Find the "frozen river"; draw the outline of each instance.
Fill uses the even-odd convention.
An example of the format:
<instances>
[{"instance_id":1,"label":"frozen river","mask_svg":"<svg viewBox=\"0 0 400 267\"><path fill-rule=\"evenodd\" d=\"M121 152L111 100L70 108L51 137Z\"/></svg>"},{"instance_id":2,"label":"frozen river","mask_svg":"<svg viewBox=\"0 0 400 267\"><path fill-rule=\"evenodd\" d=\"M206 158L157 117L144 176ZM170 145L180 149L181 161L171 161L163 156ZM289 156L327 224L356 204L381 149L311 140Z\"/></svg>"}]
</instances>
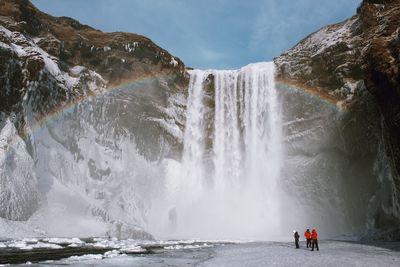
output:
<instances>
[{"instance_id":1,"label":"frozen river","mask_svg":"<svg viewBox=\"0 0 400 267\"><path fill-rule=\"evenodd\" d=\"M206 241L159 241L139 243L133 243L136 241L117 241L97 240L91 243L87 241L80 242L76 240L58 240L38 240L35 247L35 240L15 241L8 241L8 252L18 253L26 256L37 251L42 252L41 257L50 257L53 253L64 253L85 250L89 253L79 256L70 256L57 260L42 260L38 263L27 263L31 266L63 266L67 265L78 266L344 266L400 266L400 243L385 243L363 244L350 242L332 241L320 241L320 251L312 252L305 248L305 244L301 243L301 249L295 249L293 243L275 242L226 243ZM0 257L7 255L4 248L0 248ZM47 247L49 243L54 244Z\"/></svg>"}]
</instances>

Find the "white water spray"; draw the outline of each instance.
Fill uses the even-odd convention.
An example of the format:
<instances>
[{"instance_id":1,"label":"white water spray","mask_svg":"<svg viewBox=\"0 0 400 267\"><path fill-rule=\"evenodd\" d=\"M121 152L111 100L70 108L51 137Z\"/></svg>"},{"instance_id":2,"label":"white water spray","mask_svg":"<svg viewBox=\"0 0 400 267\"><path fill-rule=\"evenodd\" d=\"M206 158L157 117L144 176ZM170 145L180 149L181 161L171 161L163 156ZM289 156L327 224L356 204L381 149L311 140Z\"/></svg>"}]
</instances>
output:
<instances>
[{"instance_id":1,"label":"white water spray","mask_svg":"<svg viewBox=\"0 0 400 267\"><path fill-rule=\"evenodd\" d=\"M162 202L162 209L157 209L158 217L163 209L171 227L153 227L149 230L159 236L194 238L192 237L211 238L271 239L279 236L280 215L278 182L282 159L282 137L280 108L274 81L274 70L273 63L260 63L247 66L239 70L227 71L207 71L193 70L191 74L187 104L187 114L184 138L184 150L181 164L170 164L166 194Z\"/></svg>"}]
</instances>

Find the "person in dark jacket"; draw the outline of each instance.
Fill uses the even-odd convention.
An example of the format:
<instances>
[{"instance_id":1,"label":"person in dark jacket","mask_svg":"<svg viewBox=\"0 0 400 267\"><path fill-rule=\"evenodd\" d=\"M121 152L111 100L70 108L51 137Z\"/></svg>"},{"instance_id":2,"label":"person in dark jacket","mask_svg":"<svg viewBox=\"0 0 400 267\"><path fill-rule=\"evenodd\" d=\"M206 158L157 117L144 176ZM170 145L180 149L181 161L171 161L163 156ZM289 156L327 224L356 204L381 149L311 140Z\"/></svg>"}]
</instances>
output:
<instances>
[{"instance_id":1,"label":"person in dark jacket","mask_svg":"<svg viewBox=\"0 0 400 267\"><path fill-rule=\"evenodd\" d=\"M307 229L304 234L304 235L306 239L306 246L307 248L311 248L311 233L309 229Z\"/></svg>"},{"instance_id":2,"label":"person in dark jacket","mask_svg":"<svg viewBox=\"0 0 400 267\"><path fill-rule=\"evenodd\" d=\"M293 233L294 231L294 236L296 248L297 250L299 247L299 236L298 232L294 230Z\"/></svg>"},{"instance_id":3,"label":"person in dark jacket","mask_svg":"<svg viewBox=\"0 0 400 267\"><path fill-rule=\"evenodd\" d=\"M318 242L318 234L315 229L312 229L311 235L312 243L312 247L311 251L314 251L314 247L316 247L317 251L319 251Z\"/></svg>"}]
</instances>

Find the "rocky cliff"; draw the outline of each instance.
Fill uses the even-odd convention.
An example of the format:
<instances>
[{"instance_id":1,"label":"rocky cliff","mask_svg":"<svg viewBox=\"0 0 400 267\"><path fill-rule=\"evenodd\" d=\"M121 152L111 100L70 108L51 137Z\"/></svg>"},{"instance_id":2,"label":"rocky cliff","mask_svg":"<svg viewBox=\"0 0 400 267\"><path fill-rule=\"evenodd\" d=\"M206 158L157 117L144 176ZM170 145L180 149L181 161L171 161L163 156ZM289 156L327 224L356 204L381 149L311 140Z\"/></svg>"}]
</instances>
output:
<instances>
[{"instance_id":1,"label":"rocky cliff","mask_svg":"<svg viewBox=\"0 0 400 267\"><path fill-rule=\"evenodd\" d=\"M278 79L285 83L312 91L316 94L323 95L339 106L345 108L351 118L342 128L344 137L349 137L345 130L351 127L359 129L358 140L364 139L368 142L355 155L361 158L364 152L371 151L368 147L376 146L377 157L374 166L380 185L376 189L375 202L377 198L382 204L375 205L370 211L373 219L369 226L374 235L394 239L399 239L400 205L400 82L400 0L364 0L360 5L355 16L343 22L325 27L311 34L302 40L294 47L275 59ZM382 166L385 157L390 162L389 166ZM375 105L377 106L381 117L376 117ZM384 230L382 235L376 234L375 229ZM354 145L358 141L353 138L353 150L358 150Z\"/></svg>"},{"instance_id":2,"label":"rocky cliff","mask_svg":"<svg viewBox=\"0 0 400 267\"><path fill-rule=\"evenodd\" d=\"M178 143L181 127L170 128L170 122L182 126L178 115L167 113L170 105L184 105L178 101L186 86L185 66L179 58L173 56L147 38L136 34L118 32L105 33L66 17L53 17L40 11L27 0L1 0L0 5L0 206L0 217L10 220L37 220L31 217L36 212L38 221L45 218L46 211L41 209L53 200L46 196L52 184L60 182L62 186L85 198L80 199L84 217L89 213L110 225L110 234L121 237L147 237L136 230L138 212L137 196L125 186L126 192L122 189L127 182L120 177L133 177L137 166L126 161L129 166L122 167L130 174L118 174L107 165L114 161L120 162L138 151L150 160L156 160L161 153L168 153L169 143ZM95 148L90 156L82 150L82 140L90 135L95 142L87 146ZM123 138L135 142L130 153L122 155ZM113 151L118 155L105 160L98 150ZM102 187L106 179L114 186L112 194ZM50 146L60 146L58 154L51 156ZM49 122L61 117L65 120L54 127ZM88 170L85 174L79 171L78 161ZM118 206L119 213L110 214L113 205ZM80 183L86 184L77 190L71 188ZM67 167L69 161L76 162L76 166ZM114 229L124 229L124 236ZM134 196L137 204L132 204ZM36 228L41 226L32 222ZM87 175L90 179L80 178ZM114 204L109 202L116 199Z\"/></svg>"},{"instance_id":3,"label":"rocky cliff","mask_svg":"<svg viewBox=\"0 0 400 267\"><path fill-rule=\"evenodd\" d=\"M53 17L37 10L28 0L20 0L16 1L1 1L0 6L1 43L1 68L2 73L1 80L2 88L1 92L2 99L7 100L1 102L0 111L7 112L18 111L18 106L32 84L55 76L59 80L53 81L58 87L36 89L33 97L40 93L42 98L57 94L63 100L68 101L77 96L89 93L97 88L102 88L106 89L145 76L160 76L160 73L174 78L172 82L178 84L184 79L183 74L184 66L180 59L172 56L165 50L157 46L148 38L134 34L117 32L113 33L104 33L66 17ZM92 80L93 88L87 88L90 79ZM41 99L41 102L51 102L52 99ZM69 80L66 76L70 76L73 80ZM95 72L101 76L96 76Z\"/></svg>"}]
</instances>

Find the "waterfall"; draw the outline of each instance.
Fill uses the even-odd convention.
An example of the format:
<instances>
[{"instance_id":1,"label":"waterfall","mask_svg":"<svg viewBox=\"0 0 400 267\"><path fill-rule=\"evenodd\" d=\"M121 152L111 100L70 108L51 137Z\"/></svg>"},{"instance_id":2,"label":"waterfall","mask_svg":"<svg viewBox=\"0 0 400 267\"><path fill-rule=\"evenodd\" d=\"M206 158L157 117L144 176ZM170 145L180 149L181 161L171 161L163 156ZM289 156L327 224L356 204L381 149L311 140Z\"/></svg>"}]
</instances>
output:
<instances>
[{"instance_id":1,"label":"waterfall","mask_svg":"<svg viewBox=\"0 0 400 267\"><path fill-rule=\"evenodd\" d=\"M163 201L169 222L173 227L168 228L171 236L179 237L271 239L278 235L280 226L279 189L278 183L282 159L282 138L280 105L274 82L274 67L272 62L249 65L239 70L225 71L211 70L207 71L195 70L191 71L187 102L186 121L184 136L184 149L181 163L169 165L166 197Z\"/></svg>"}]
</instances>

